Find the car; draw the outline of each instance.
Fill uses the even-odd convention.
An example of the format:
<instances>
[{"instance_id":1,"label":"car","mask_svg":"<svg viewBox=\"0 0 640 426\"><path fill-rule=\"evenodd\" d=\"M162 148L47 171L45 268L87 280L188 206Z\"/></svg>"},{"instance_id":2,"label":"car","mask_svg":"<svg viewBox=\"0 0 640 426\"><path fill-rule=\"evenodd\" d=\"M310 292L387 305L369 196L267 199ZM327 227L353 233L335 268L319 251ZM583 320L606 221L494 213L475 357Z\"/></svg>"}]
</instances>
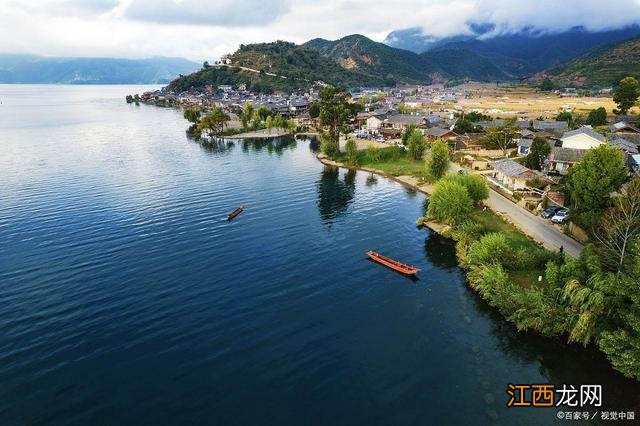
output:
<instances>
[{"instance_id":1,"label":"car","mask_svg":"<svg viewBox=\"0 0 640 426\"><path fill-rule=\"evenodd\" d=\"M551 218L551 222L560 224L565 222L568 218L569 212L567 209L563 209L559 211Z\"/></svg>"},{"instance_id":2,"label":"car","mask_svg":"<svg viewBox=\"0 0 640 426\"><path fill-rule=\"evenodd\" d=\"M549 219L556 215L562 208L560 207L550 207L543 211L540 215L542 218Z\"/></svg>"}]
</instances>

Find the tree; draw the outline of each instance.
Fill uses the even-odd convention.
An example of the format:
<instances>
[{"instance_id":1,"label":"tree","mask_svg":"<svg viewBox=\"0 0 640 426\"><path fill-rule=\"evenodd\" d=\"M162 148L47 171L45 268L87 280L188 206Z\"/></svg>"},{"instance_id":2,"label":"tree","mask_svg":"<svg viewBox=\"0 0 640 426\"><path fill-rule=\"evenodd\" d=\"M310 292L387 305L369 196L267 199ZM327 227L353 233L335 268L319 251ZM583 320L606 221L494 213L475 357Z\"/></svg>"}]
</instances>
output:
<instances>
[{"instance_id":1,"label":"tree","mask_svg":"<svg viewBox=\"0 0 640 426\"><path fill-rule=\"evenodd\" d=\"M203 69L207 69L210 68L210 65L208 61L204 61L203 64Z\"/></svg>"},{"instance_id":2,"label":"tree","mask_svg":"<svg viewBox=\"0 0 640 426\"><path fill-rule=\"evenodd\" d=\"M251 129L255 130L259 129L262 125L262 120L260 115L257 111L253 111L253 113L251 117L251 121L250 125Z\"/></svg>"},{"instance_id":3,"label":"tree","mask_svg":"<svg viewBox=\"0 0 640 426\"><path fill-rule=\"evenodd\" d=\"M263 105L259 107L257 111L262 121L263 120L264 122L268 116L272 115L272 111L267 107Z\"/></svg>"},{"instance_id":4,"label":"tree","mask_svg":"<svg viewBox=\"0 0 640 426\"><path fill-rule=\"evenodd\" d=\"M414 129L409 136L407 141L407 145L408 151L411 157L416 160L422 160L426 147L426 142L424 137L418 129Z\"/></svg>"},{"instance_id":5,"label":"tree","mask_svg":"<svg viewBox=\"0 0 640 426\"><path fill-rule=\"evenodd\" d=\"M194 124L198 123L201 117L201 112L199 108L192 107L186 109L183 114L184 118L188 121Z\"/></svg>"},{"instance_id":6,"label":"tree","mask_svg":"<svg viewBox=\"0 0 640 426\"><path fill-rule=\"evenodd\" d=\"M312 103L309 110L309 114L310 118L318 118L320 113L320 106L318 102L313 102L315 103Z\"/></svg>"},{"instance_id":7,"label":"tree","mask_svg":"<svg viewBox=\"0 0 640 426\"><path fill-rule=\"evenodd\" d=\"M634 242L640 235L640 178L636 178L623 190L621 195L613 198L613 206L607 209L594 233L599 244L602 262L611 270L617 273L626 272L634 266L629 264L632 256L628 256Z\"/></svg>"},{"instance_id":8,"label":"tree","mask_svg":"<svg viewBox=\"0 0 640 426\"><path fill-rule=\"evenodd\" d=\"M551 148L546 138L540 136L536 136L533 140L528 154L525 159L525 164L528 168L536 170L541 170L543 166L545 161L551 152Z\"/></svg>"},{"instance_id":9,"label":"tree","mask_svg":"<svg viewBox=\"0 0 640 426\"><path fill-rule=\"evenodd\" d=\"M271 116L268 116L265 121L265 125L266 127L269 131L270 134L273 127L273 120Z\"/></svg>"},{"instance_id":10,"label":"tree","mask_svg":"<svg viewBox=\"0 0 640 426\"><path fill-rule=\"evenodd\" d=\"M586 124L593 126L593 127L598 126L602 126L607 124L607 115L606 110L603 106L598 108L590 111L586 120Z\"/></svg>"},{"instance_id":11,"label":"tree","mask_svg":"<svg viewBox=\"0 0 640 426\"><path fill-rule=\"evenodd\" d=\"M320 120L322 137L321 144L324 154L330 157L335 156L339 151L339 142L340 134L346 132L347 125L357 111L349 105L350 93L343 88L327 85L320 90L320 112L319 116Z\"/></svg>"},{"instance_id":12,"label":"tree","mask_svg":"<svg viewBox=\"0 0 640 426\"><path fill-rule=\"evenodd\" d=\"M488 129L487 135L481 138L482 145L489 149L500 149L505 156L508 149L515 147L517 137L518 139L519 134L518 130L509 124L508 125L492 127Z\"/></svg>"},{"instance_id":13,"label":"tree","mask_svg":"<svg viewBox=\"0 0 640 426\"><path fill-rule=\"evenodd\" d=\"M431 147L430 154L427 164L427 171L430 177L435 180L438 180L445 175L449 167L450 160L448 147L446 143L438 139Z\"/></svg>"},{"instance_id":14,"label":"tree","mask_svg":"<svg viewBox=\"0 0 640 426\"><path fill-rule=\"evenodd\" d=\"M550 91L554 90L555 87L554 84L551 79L547 77L542 80L539 87L541 91Z\"/></svg>"},{"instance_id":15,"label":"tree","mask_svg":"<svg viewBox=\"0 0 640 426\"><path fill-rule=\"evenodd\" d=\"M370 162L375 163L381 161L382 157L382 155L381 150L374 145L370 143L367 147L367 156Z\"/></svg>"},{"instance_id":16,"label":"tree","mask_svg":"<svg viewBox=\"0 0 640 426\"><path fill-rule=\"evenodd\" d=\"M455 133L460 134L473 133L477 131L478 130L476 125L475 125L469 120L465 118L461 118L457 120L453 130Z\"/></svg>"},{"instance_id":17,"label":"tree","mask_svg":"<svg viewBox=\"0 0 640 426\"><path fill-rule=\"evenodd\" d=\"M622 114L626 114L629 109L635 105L640 95L639 83L634 77L627 77L621 80L613 95L613 101L618 105L618 113Z\"/></svg>"},{"instance_id":18,"label":"tree","mask_svg":"<svg viewBox=\"0 0 640 426\"><path fill-rule=\"evenodd\" d=\"M353 139L349 138L346 143L345 150L347 160L347 164L348 164L352 166L356 166L357 164L357 145L355 141Z\"/></svg>"},{"instance_id":19,"label":"tree","mask_svg":"<svg viewBox=\"0 0 640 426\"><path fill-rule=\"evenodd\" d=\"M252 118L254 113L254 109L252 104L250 102L246 102L240 115L241 120L243 127L244 128L248 128L250 122Z\"/></svg>"},{"instance_id":20,"label":"tree","mask_svg":"<svg viewBox=\"0 0 640 426\"><path fill-rule=\"evenodd\" d=\"M201 119L198 125L198 131L204 131L212 138L219 135L223 134L224 130L224 126L230 119L229 115L225 113L222 109L218 107L213 109L212 111L203 117Z\"/></svg>"},{"instance_id":21,"label":"tree","mask_svg":"<svg viewBox=\"0 0 640 426\"><path fill-rule=\"evenodd\" d=\"M475 206L480 205L481 202L489 197L489 189L484 178L482 176L475 174L451 174L442 179L448 181L455 182L465 187Z\"/></svg>"},{"instance_id":22,"label":"tree","mask_svg":"<svg viewBox=\"0 0 640 426\"><path fill-rule=\"evenodd\" d=\"M402 134L401 140L403 145L407 146L408 144L408 140L411 135L413 131L417 129L417 127L415 124L411 123L405 127L404 131Z\"/></svg>"},{"instance_id":23,"label":"tree","mask_svg":"<svg viewBox=\"0 0 640 426\"><path fill-rule=\"evenodd\" d=\"M569 111L560 111L555 118L556 121L564 121L570 124L573 122L573 114Z\"/></svg>"},{"instance_id":24,"label":"tree","mask_svg":"<svg viewBox=\"0 0 640 426\"><path fill-rule=\"evenodd\" d=\"M602 211L608 206L611 193L619 190L628 173L622 151L607 144L604 144L596 148L589 150L582 159L569 170L566 185L566 189L573 208L572 219L578 223L591 229L595 226Z\"/></svg>"},{"instance_id":25,"label":"tree","mask_svg":"<svg viewBox=\"0 0 640 426\"><path fill-rule=\"evenodd\" d=\"M465 187L459 183L448 180L442 180L436 185L432 195L429 199L427 211L427 217L431 220L448 223L454 225L462 223L467 219L473 208L473 202Z\"/></svg>"}]
</instances>

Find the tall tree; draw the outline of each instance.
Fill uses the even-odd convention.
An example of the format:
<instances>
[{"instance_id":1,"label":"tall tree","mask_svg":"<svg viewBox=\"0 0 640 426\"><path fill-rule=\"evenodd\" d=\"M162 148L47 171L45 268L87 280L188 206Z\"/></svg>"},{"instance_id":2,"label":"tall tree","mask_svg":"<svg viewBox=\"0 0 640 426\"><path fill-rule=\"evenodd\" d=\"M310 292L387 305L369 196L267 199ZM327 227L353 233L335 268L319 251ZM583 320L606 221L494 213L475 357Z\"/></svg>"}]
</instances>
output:
<instances>
[{"instance_id":1,"label":"tall tree","mask_svg":"<svg viewBox=\"0 0 640 426\"><path fill-rule=\"evenodd\" d=\"M540 136L536 136L533 140L528 154L525 159L525 165L531 169L537 170L541 170L543 166L545 161L551 152L551 148L546 138Z\"/></svg>"},{"instance_id":2,"label":"tall tree","mask_svg":"<svg viewBox=\"0 0 640 426\"><path fill-rule=\"evenodd\" d=\"M572 216L574 221L591 229L596 225L602 212L610 203L610 194L620 189L628 173L622 151L607 144L604 144L587 152L580 162L570 168L566 184L566 189L573 207Z\"/></svg>"},{"instance_id":3,"label":"tall tree","mask_svg":"<svg viewBox=\"0 0 640 426\"><path fill-rule=\"evenodd\" d=\"M640 90L638 81L632 77L627 77L621 80L613 95L613 99L616 103L618 107L618 112L621 114L626 114L629 109L635 105L640 95Z\"/></svg>"},{"instance_id":4,"label":"tall tree","mask_svg":"<svg viewBox=\"0 0 640 426\"><path fill-rule=\"evenodd\" d=\"M339 141L341 133L345 133L348 123L355 115L357 110L349 104L350 94L346 89L339 87L328 85L321 89L320 94L320 113L319 115L321 127L321 140L323 152L327 155L331 157L335 156L339 151Z\"/></svg>"},{"instance_id":5,"label":"tall tree","mask_svg":"<svg viewBox=\"0 0 640 426\"><path fill-rule=\"evenodd\" d=\"M346 143L345 150L346 155L347 159L347 164L351 165L352 166L356 166L358 161L357 160L357 145L355 141L353 139L349 138Z\"/></svg>"},{"instance_id":6,"label":"tall tree","mask_svg":"<svg viewBox=\"0 0 640 426\"><path fill-rule=\"evenodd\" d=\"M418 160L422 160L426 147L426 143L425 138L419 130L414 129L409 136L406 144L409 154L413 159Z\"/></svg>"},{"instance_id":7,"label":"tall tree","mask_svg":"<svg viewBox=\"0 0 640 426\"><path fill-rule=\"evenodd\" d=\"M486 135L481 139L481 143L488 149L500 149L505 156L507 152L507 150L516 146L516 141L519 135L518 130L509 123L503 126L490 127Z\"/></svg>"},{"instance_id":8,"label":"tall tree","mask_svg":"<svg viewBox=\"0 0 640 426\"><path fill-rule=\"evenodd\" d=\"M229 115L224 112L221 108L215 108L201 119L198 125L198 130L206 132L210 138L222 135L224 131L224 126L230 119Z\"/></svg>"},{"instance_id":9,"label":"tall tree","mask_svg":"<svg viewBox=\"0 0 640 426\"><path fill-rule=\"evenodd\" d=\"M432 179L437 180L441 179L446 173L449 167L450 160L449 149L446 143L440 140L438 140L432 145L427 163L427 172Z\"/></svg>"},{"instance_id":10,"label":"tall tree","mask_svg":"<svg viewBox=\"0 0 640 426\"><path fill-rule=\"evenodd\" d=\"M586 120L586 124L593 126L602 126L607 124L607 115L605 107L600 107L590 111Z\"/></svg>"},{"instance_id":11,"label":"tall tree","mask_svg":"<svg viewBox=\"0 0 640 426\"><path fill-rule=\"evenodd\" d=\"M628 264L631 259L629 255L634 240L640 236L640 178L636 178L622 190L622 194L613 199L613 206L607 209L594 233L602 253L601 258L604 264L617 273L625 272L633 266Z\"/></svg>"},{"instance_id":12,"label":"tall tree","mask_svg":"<svg viewBox=\"0 0 640 426\"><path fill-rule=\"evenodd\" d=\"M243 127L246 128L248 127L254 113L254 109L252 104L250 102L246 102L244 106L240 116Z\"/></svg>"},{"instance_id":13,"label":"tall tree","mask_svg":"<svg viewBox=\"0 0 640 426\"><path fill-rule=\"evenodd\" d=\"M186 109L183 114L184 118L190 122L196 125L199 121L201 116L201 112L199 108L193 107Z\"/></svg>"}]
</instances>

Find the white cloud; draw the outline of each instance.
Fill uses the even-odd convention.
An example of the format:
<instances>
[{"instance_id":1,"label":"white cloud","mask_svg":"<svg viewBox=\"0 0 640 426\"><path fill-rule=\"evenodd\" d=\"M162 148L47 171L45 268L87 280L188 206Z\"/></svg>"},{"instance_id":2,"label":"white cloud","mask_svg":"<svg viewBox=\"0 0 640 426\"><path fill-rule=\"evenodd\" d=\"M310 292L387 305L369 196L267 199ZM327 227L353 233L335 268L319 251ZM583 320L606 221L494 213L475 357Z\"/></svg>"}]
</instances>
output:
<instances>
[{"instance_id":1,"label":"white cloud","mask_svg":"<svg viewBox=\"0 0 640 426\"><path fill-rule=\"evenodd\" d=\"M353 33L360 33L381 41L390 31L418 26L426 34L439 37L469 32L469 23L494 23L498 32L514 31L527 27L550 31L581 25L594 30L640 22L640 0L614 0L607 2L595 0L429 0L261 0L40 0L36 3L22 0L0 0L0 52L74 56L113 56L140 57L156 55L182 56L197 60L212 59L235 49L238 44L283 39L300 43L315 37L335 39Z\"/></svg>"}]
</instances>

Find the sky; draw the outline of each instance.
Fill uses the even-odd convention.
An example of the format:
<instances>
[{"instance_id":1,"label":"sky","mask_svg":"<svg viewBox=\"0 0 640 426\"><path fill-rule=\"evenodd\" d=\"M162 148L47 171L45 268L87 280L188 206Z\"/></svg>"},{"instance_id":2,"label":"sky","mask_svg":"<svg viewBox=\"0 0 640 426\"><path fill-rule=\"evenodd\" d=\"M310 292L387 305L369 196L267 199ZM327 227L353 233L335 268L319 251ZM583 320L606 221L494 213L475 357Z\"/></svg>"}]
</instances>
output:
<instances>
[{"instance_id":1,"label":"sky","mask_svg":"<svg viewBox=\"0 0 640 426\"><path fill-rule=\"evenodd\" d=\"M407 0L97 0L0 0L0 53L28 53L52 56L126 57L175 56L199 61L215 59L226 53L231 53L242 43L286 40L301 43L316 37L335 39L358 32L380 42L393 30L417 27L425 34L436 38L468 33L470 24L495 24L495 33L514 32L526 27L553 32L580 25L592 30L615 28L640 22L640 0Z\"/></svg>"}]
</instances>

